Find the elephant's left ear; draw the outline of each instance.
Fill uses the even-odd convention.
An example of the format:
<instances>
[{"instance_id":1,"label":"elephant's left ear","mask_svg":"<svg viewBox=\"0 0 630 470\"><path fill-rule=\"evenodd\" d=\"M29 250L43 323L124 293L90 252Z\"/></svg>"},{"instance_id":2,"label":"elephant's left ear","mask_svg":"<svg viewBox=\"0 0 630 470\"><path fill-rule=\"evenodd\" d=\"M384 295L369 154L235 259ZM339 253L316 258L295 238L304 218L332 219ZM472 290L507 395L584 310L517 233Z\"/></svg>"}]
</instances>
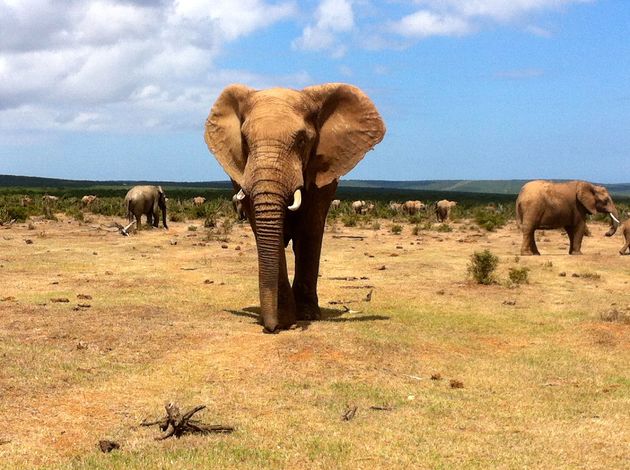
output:
<instances>
[{"instance_id":1,"label":"elephant's left ear","mask_svg":"<svg viewBox=\"0 0 630 470\"><path fill-rule=\"evenodd\" d=\"M595 187L591 184L587 182L580 181L577 185L577 192L576 196L578 200L586 209L590 214L594 214L597 212L595 192Z\"/></svg>"},{"instance_id":2,"label":"elephant's left ear","mask_svg":"<svg viewBox=\"0 0 630 470\"><path fill-rule=\"evenodd\" d=\"M322 187L350 171L364 156L370 150L383 139L386 129L383 121L372 101L358 88L350 85L333 83L305 88L303 92L312 99L317 110L316 123L318 130L318 140L314 153L309 162L309 178L313 178L317 187Z\"/></svg>"}]
</instances>

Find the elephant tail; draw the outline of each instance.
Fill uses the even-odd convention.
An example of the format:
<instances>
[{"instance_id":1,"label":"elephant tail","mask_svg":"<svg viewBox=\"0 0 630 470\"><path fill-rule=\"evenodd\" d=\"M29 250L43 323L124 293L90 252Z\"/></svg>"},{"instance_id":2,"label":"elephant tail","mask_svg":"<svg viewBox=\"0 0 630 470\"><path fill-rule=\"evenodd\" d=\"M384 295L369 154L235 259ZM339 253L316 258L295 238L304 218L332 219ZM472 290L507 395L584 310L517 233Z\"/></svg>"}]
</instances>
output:
<instances>
[{"instance_id":1,"label":"elephant tail","mask_svg":"<svg viewBox=\"0 0 630 470\"><path fill-rule=\"evenodd\" d=\"M522 206L520 201L516 201L516 219L517 227L520 229L522 225L523 219L523 213Z\"/></svg>"}]
</instances>

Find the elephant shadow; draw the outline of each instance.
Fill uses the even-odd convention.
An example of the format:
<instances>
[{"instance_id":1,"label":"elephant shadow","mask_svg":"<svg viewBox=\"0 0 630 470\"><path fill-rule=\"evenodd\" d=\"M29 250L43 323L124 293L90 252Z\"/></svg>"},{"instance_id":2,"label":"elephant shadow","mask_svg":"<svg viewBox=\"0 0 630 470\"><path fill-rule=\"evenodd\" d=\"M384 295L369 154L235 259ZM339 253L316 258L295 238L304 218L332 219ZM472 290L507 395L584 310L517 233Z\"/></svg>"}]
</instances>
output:
<instances>
[{"instance_id":1,"label":"elephant shadow","mask_svg":"<svg viewBox=\"0 0 630 470\"><path fill-rule=\"evenodd\" d=\"M305 320L297 322L297 328L303 331L307 330L313 322L327 322L338 323L355 322L378 321L383 321L390 320L389 316L375 314L371 315L365 315L349 317L343 315L350 312L342 309L337 309L321 307L321 318L318 320ZM243 318L249 318L255 321L251 323L261 324L260 306L245 307L239 310L232 310L226 309L225 311L235 316Z\"/></svg>"}]
</instances>

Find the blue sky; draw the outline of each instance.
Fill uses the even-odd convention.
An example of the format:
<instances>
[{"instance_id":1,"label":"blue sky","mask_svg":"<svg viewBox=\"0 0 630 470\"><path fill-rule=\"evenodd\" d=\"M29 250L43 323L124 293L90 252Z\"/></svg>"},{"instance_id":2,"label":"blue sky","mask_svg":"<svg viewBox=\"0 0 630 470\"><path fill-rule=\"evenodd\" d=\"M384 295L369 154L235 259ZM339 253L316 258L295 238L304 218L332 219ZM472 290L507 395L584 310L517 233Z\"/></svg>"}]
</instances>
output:
<instances>
[{"instance_id":1,"label":"blue sky","mask_svg":"<svg viewBox=\"0 0 630 470\"><path fill-rule=\"evenodd\" d=\"M57 2L42 0L0 0L0 173L81 179L142 179L184 181L217 180L227 178L202 141L203 123L216 97L225 86L236 81L257 88L280 86L299 88L325 82L347 82L359 86L374 100L389 128L385 140L345 178L364 179L496 179L577 178L607 183L630 182L630 2L623 0L193 0L67 0L60 9Z\"/></svg>"}]
</instances>

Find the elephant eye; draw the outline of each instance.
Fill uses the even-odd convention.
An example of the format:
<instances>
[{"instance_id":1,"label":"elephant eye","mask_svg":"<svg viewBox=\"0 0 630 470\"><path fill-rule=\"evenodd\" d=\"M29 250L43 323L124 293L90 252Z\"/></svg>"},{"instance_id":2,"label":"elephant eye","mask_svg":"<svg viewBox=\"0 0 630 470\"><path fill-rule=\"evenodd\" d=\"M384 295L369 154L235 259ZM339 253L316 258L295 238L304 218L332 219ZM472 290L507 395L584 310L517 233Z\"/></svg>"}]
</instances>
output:
<instances>
[{"instance_id":1,"label":"elephant eye","mask_svg":"<svg viewBox=\"0 0 630 470\"><path fill-rule=\"evenodd\" d=\"M306 145L307 141L307 137L305 132L303 131L299 131L296 136L295 139L295 145L298 149L303 150Z\"/></svg>"}]
</instances>

